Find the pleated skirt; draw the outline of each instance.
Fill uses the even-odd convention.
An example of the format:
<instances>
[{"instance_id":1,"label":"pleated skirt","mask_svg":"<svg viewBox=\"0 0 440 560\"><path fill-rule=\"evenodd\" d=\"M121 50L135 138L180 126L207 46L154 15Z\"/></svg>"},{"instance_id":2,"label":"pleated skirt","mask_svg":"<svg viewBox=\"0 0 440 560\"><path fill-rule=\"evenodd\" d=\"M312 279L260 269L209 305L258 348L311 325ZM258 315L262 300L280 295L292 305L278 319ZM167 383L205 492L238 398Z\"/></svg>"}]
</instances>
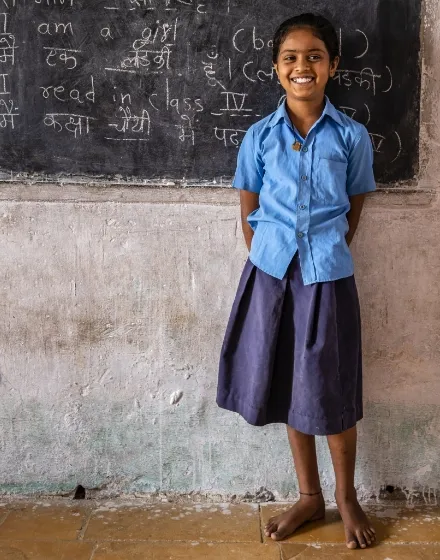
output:
<instances>
[{"instance_id":1,"label":"pleated skirt","mask_svg":"<svg viewBox=\"0 0 440 560\"><path fill-rule=\"evenodd\" d=\"M256 426L263 426L272 423L284 423L305 434L328 435L340 433L354 426L363 417L361 328L359 300L354 276L334 281L303 285L298 255L296 253L283 280L273 277L260 270L248 259L244 267L228 323L221 352L216 403L222 408L238 413L249 423Z\"/></svg>"}]
</instances>

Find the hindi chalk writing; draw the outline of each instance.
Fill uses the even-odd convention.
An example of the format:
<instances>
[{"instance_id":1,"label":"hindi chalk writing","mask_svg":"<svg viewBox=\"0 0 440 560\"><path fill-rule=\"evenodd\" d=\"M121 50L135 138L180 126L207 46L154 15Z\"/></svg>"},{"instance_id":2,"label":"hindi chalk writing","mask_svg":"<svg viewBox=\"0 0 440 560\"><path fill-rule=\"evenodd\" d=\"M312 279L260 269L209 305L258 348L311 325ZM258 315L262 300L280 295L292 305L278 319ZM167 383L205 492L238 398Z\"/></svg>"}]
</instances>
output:
<instances>
[{"instance_id":1,"label":"hindi chalk writing","mask_svg":"<svg viewBox=\"0 0 440 560\"><path fill-rule=\"evenodd\" d=\"M84 134L89 134L90 130L90 121L95 119L90 116L65 113L49 113L44 117L44 121L45 126L53 128L56 132L61 132L65 130L72 134L76 138Z\"/></svg>"},{"instance_id":2,"label":"hindi chalk writing","mask_svg":"<svg viewBox=\"0 0 440 560\"><path fill-rule=\"evenodd\" d=\"M17 48L16 43L16 36L8 31L8 13L0 13L0 64L9 64L13 66L15 63L15 52Z\"/></svg>"},{"instance_id":3,"label":"hindi chalk writing","mask_svg":"<svg viewBox=\"0 0 440 560\"><path fill-rule=\"evenodd\" d=\"M59 48L51 47L43 47L45 51L49 51L46 58L46 63L50 66L55 66L60 63L65 65L68 70L71 70L77 67L78 62L76 53L81 53L81 51L76 49Z\"/></svg>"},{"instance_id":4,"label":"hindi chalk writing","mask_svg":"<svg viewBox=\"0 0 440 560\"><path fill-rule=\"evenodd\" d=\"M232 145L238 148L243 137L246 131L241 129L229 129L214 127L214 133L216 138L224 143L225 147Z\"/></svg>"},{"instance_id":5,"label":"hindi chalk writing","mask_svg":"<svg viewBox=\"0 0 440 560\"><path fill-rule=\"evenodd\" d=\"M237 152L249 126L276 110L284 98L272 61L273 17L278 21L291 16L291 7L272 0L217 0L105 0L96 3L79 0L0 0L0 168L4 171L40 173L45 175L78 174L110 178L115 175L153 180L193 180L197 184L219 178L227 185L235 171ZM367 126L374 153L377 180L390 184L412 178L418 169L418 139L420 104L420 2L411 0L398 0L376 11L360 3L349 5L343 0L329 1L340 40L340 65L328 86L328 96L341 112ZM302 0L301 9L313 9L311 0ZM385 25L393 16L394 26Z\"/></svg>"}]
</instances>

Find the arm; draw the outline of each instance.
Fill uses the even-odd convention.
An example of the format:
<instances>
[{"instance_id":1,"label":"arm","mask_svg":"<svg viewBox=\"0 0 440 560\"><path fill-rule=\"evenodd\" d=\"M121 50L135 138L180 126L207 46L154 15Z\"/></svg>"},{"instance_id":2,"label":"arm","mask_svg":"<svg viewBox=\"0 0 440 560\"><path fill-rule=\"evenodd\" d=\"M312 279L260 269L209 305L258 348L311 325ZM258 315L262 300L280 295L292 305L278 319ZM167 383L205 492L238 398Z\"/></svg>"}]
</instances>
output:
<instances>
[{"instance_id":1,"label":"arm","mask_svg":"<svg viewBox=\"0 0 440 560\"><path fill-rule=\"evenodd\" d=\"M349 197L350 203L350 209L347 215L347 219L349 227L349 230L346 235L346 240L348 245L350 245L352 241L358 226L366 195L367 194L360 194Z\"/></svg>"},{"instance_id":2,"label":"arm","mask_svg":"<svg viewBox=\"0 0 440 560\"><path fill-rule=\"evenodd\" d=\"M241 144L237 160L237 166L236 171L232 185L236 188L240 189L240 199L242 228L246 244L249 251L250 250L254 232L247 221L249 214L259 208L259 194L263 184L264 166L259 152L258 145L254 137L254 125L252 125L246 133Z\"/></svg>"},{"instance_id":3,"label":"arm","mask_svg":"<svg viewBox=\"0 0 440 560\"><path fill-rule=\"evenodd\" d=\"M346 235L347 244L350 245L357 229L361 214L366 194L375 190L376 187L374 178L373 167L373 153L372 146L367 129L362 126L360 133L351 150L348 159L347 182L347 193L349 197L350 205L350 209L347 214L349 230Z\"/></svg>"},{"instance_id":4,"label":"arm","mask_svg":"<svg viewBox=\"0 0 440 560\"><path fill-rule=\"evenodd\" d=\"M247 216L259 207L259 194L249 191L244 190L240 190L240 196L241 218L242 228L247 248L250 252L251 244L254 232L247 221Z\"/></svg>"}]
</instances>

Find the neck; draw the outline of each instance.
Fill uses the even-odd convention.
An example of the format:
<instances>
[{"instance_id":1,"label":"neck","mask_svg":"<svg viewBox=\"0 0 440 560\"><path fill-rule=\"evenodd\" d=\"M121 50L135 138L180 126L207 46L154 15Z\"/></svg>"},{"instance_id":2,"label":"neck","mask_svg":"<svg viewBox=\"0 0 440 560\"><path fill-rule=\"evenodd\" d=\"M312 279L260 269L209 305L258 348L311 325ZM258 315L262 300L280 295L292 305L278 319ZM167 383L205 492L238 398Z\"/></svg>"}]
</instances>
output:
<instances>
[{"instance_id":1,"label":"neck","mask_svg":"<svg viewBox=\"0 0 440 560\"><path fill-rule=\"evenodd\" d=\"M286 108L289 116L293 124L304 137L313 125L322 115L325 105L325 100L324 96L321 100L305 101L294 100L287 98L286 103Z\"/></svg>"}]
</instances>

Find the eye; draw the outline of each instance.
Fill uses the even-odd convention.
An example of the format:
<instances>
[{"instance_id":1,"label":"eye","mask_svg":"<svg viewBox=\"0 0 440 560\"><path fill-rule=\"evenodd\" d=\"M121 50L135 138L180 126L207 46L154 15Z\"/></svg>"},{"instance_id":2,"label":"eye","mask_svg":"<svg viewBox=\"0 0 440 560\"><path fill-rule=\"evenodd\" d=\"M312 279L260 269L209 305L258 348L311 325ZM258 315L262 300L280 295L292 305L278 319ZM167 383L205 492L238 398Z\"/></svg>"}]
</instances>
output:
<instances>
[{"instance_id":1,"label":"eye","mask_svg":"<svg viewBox=\"0 0 440 560\"><path fill-rule=\"evenodd\" d=\"M321 60L321 56L319 55L310 55L309 58L311 61L317 61Z\"/></svg>"},{"instance_id":2,"label":"eye","mask_svg":"<svg viewBox=\"0 0 440 560\"><path fill-rule=\"evenodd\" d=\"M290 61L295 60L295 58L293 55L291 56L284 57L286 58L283 60Z\"/></svg>"}]
</instances>

